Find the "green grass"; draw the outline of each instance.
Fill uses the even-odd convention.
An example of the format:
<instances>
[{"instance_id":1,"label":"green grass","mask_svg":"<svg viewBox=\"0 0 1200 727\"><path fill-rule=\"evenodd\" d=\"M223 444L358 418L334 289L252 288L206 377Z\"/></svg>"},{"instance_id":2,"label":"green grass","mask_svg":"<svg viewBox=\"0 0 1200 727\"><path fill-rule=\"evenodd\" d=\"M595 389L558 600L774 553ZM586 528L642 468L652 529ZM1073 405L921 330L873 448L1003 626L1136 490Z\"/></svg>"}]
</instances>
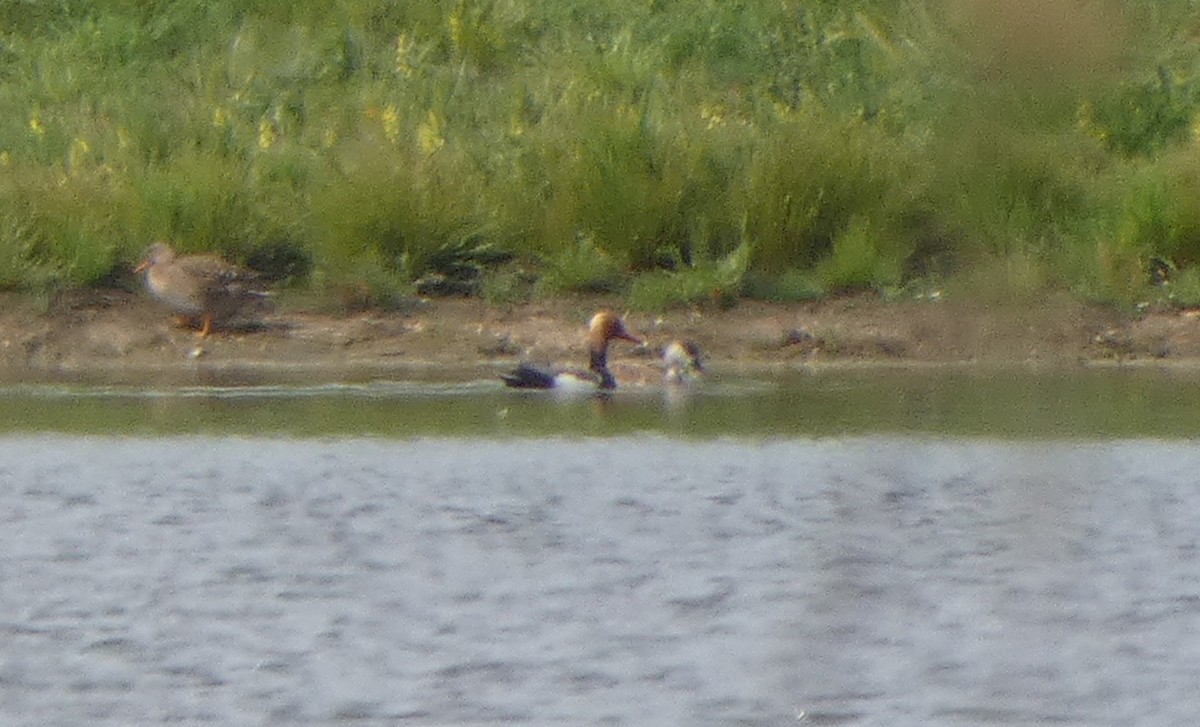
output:
<instances>
[{"instance_id":1,"label":"green grass","mask_svg":"<svg viewBox=\"0 0 1200 727\"><path fill-rule=\"evenodd\" d=\"M1066 0L942 3L931 0L747 0L743 2L439 0L423 3L341 0L320 4L181 0L35 3L0 0L0 286L31 291L111 283L154 239L169 238L185 250L210 250L257 266L308 295L354 305L390 304L423 289L433 275L467 282L462 290L503 302L573 291L618 292L637 308L722 304L747 296L794 300L853 290L943 290L949 295L1025 296L1053 288L1124 307L1164 297L1147 273L1151 260L1166 259L1190 302L1200 260L1200 144L1196 137L1200 58L1192 0L1073 3Z\"/></svg>"},{"instance_id":2,"label":"green grass","mask_svg":"<svg viewBox=\"0 0 1200 727\"><path fill-rule=\"evenodd\" d=\"M745 292L747 276L751 260L751 246L745 242L721 260L699 263L680 270L651 272L639 276L634 282L628 298L632 307L645 310L662 310L673 307L714 305L719 308L729 305Z\"/></svg>"}]
</instances>

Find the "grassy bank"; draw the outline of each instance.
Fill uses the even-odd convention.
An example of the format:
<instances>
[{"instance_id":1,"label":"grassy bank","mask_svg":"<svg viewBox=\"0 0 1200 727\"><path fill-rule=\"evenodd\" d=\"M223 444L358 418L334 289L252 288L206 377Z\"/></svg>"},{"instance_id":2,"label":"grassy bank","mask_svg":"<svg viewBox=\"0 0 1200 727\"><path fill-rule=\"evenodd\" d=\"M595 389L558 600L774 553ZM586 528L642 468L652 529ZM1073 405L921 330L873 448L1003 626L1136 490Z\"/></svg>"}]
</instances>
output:
<instances>
[{"instance_id":1,"label":"grassy bank","mask_svg":"<svg viewBox=\"0 0 1200 727\"><path fill-rule=\"evenodd\" d=\"M616 290L643 308L753 296L793 300L866 287L892 294L1032 295L1064 287L1090 299L1127 305L1158 298L1200 304L1200 143L1193 129L1200 93L1197 0L942 2L923 0L576 1L442 0L414 3L355 0L289 4L268 1L186 0L33 3L0 0L0 219L0 287L36 290L113 282L155 238L170 238L187 250L215 250L332 302L378 304L419 289L467 291L499 301L569 290ZM1155 271L1172 281L1159 289Z\"/></svg>"}]
</instances>

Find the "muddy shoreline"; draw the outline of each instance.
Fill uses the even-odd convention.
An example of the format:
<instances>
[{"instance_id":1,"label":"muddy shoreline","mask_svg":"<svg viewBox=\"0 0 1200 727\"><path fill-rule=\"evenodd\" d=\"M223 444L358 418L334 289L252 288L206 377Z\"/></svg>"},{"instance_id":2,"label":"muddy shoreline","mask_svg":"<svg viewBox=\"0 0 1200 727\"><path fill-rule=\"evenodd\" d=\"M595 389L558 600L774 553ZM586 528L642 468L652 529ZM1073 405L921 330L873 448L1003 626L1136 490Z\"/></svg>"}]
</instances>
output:
<instances>
[{"instance_id":1,"label":"muddy shoreline","mask_svg":"<svg viewBox=\"0 0 1200 727\"><path fill-rule=\"evenodd\" d=\"M67 293L46 304L15 294L0 295L0 380L7 382L69 381L130 384L206 384L232 379L261 383L362 381L382 378L457 381L487 377L522 359L579 363L583 328L592 311L606 307L619 309L619 300L599 297L569 298L511 306L495 306L473 299L416 300L402 310L331 314L282 306L259 324L202 338L176 324L162 307L137 292L107 290ZM826 365L1072 366L1098 364L1200 365L1200 316L1196 311L1159 310L1133 316L1061 296L1019 306L922 300L888 301L864 295L798 304L743 302L727 310L683 310L654 314L630 313L627 320L649 342L645 348L621 345L612 354L617 369L652 365L659 347L675 337L698 340L713 371L767 371Z\"/></svg>"}]
</instances>

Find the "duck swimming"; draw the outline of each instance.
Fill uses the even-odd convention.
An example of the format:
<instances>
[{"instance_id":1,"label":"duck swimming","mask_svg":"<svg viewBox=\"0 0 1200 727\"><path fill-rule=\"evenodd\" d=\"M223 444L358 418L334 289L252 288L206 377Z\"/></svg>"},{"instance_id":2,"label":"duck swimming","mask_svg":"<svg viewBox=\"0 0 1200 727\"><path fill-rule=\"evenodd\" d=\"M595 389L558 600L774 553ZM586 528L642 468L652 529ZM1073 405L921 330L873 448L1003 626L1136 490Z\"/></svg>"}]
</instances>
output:
<instances>
[{"instance_id":1,"label":"duck swimming","mask_svg":"<svg viewBox=\"0 0 1200 727\"><path fill-rule=\"evenodd\" d=\"M153 243L148 249L144 261L135 268L134 273L144 273L145 284L152 296L172 309L182 324L194 325L199 321L201 337L207 337L216 325L224 325L244 315L264 312L270 308L269 295L258 287L253 273L211 255L177 255L170 245L162 241Z\"/></svg>"},{"instance_id":2,"label":"duck swimming","mask_svg":"<svg viewBox=\"0 0 1200 727\"><path fill-rule=\"evenodd\" d=\"M550 369L524 362L511 372L501 376L506 385L513 388L569 390L612 390L618 385L608 366L607 356L610 343L619 338L642 346L643 340L631 333L621 318L611 311L600 311L593 316L589 324L586 338L589 354L589 365L587 370L571 369Z\"/></svg>"},{"instance_id":3,"label":"duck swimming","mask_svg":"<svg viewBox=\"0 0 1200 727\"><path fill-rule=\"evenodd\" d=\"M665 347L662 354L663 372L664 381L668 384L689 384L699 379L705 372L702 357L702 353L697 343L691 340L674 340Z\"/></svg>"}]
</instances>

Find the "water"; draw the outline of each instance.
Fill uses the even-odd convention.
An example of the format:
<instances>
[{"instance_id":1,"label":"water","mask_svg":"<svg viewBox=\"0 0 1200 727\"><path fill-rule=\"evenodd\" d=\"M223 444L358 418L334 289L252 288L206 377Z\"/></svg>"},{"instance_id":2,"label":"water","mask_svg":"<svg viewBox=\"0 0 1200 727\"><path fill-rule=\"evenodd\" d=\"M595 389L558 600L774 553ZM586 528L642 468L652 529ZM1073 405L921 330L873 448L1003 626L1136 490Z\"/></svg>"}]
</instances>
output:
<instances>
[{"instance_id":1,"label":"water","mask_svg":"<svg viewBox=\"0 0 1200 727\"><path fill-rule=\"evenodd\" d=\"M253 375L206 379L203 385L163 385L41 383L0 387L0 432L59 432L145 436L189 434L307 437L389 437L446 436L496 438L617 436L650 432L685 438L744 437L824 437L882 433L1034 439L1059 438L1200 437L1200 372L1188 369L1078 369L1041 372L930 367L913 369L837 369L767 376L718 378L695 395L664 396L661 391L620 390L610 397L558 400L544 392L523 393L505 389L495 377L461 382L350 381L336 384L313 384L302 379L284 385L258 380Z\"/></svg>"},{"instance_id":2,"label":"water","mask_svg":"<svg viewBox=\"0 0 1200 727\"><path fill-rule=\"evenodd\" d=\"M847 373L777 381L737 381L683 402L627 392L607 402L560 402L472 385L354 385L290 389L263 386L161 390L57 386L8 389L0 458L0 723L17 725L260 724L365 725L529 724L690 725L1019 725L1190 724L1200 670L1200 572L1194 525L1200 521L1200 449L1190 437L1197 388L1186 374L1096 372L1060 379Z\"/></svg>"}]
</instances>

